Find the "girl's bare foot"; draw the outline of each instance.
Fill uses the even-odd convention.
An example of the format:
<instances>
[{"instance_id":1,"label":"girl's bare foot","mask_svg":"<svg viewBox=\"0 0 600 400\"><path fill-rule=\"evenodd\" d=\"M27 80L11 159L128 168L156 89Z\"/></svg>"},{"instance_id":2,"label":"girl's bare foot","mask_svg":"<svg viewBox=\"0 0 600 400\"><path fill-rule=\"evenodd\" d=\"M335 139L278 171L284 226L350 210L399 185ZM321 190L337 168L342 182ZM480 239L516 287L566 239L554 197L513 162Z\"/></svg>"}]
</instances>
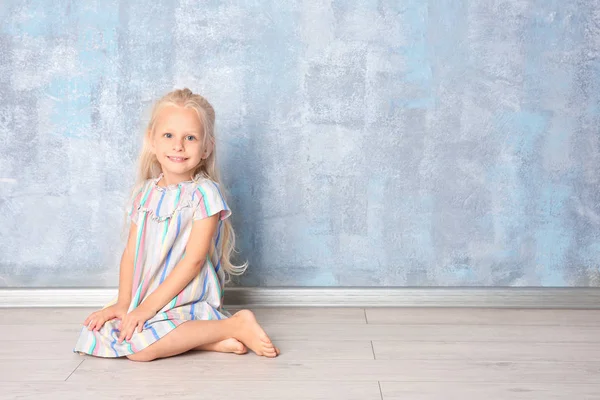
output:
<instances>
[{"instance_id":1,"label":"girl's bare foot","mask_svg":"<svg viewBox=\"0 0 600 400\"><path fill-rule=\"evenodd\" d=\"M193 350L209 351L213 351L225 353L245 354L248 350L244 344L234 338L230 338L219 342L207 344L198 347Z\"/></svg>"},{"instance_id":2,"label":"girl's bare foot","mask_svg":"<svg viewBox=\"0 0 600 400\"><path fill-rule=\"evenodd\" d=\"M259 356L276 357L280 353L279 349L274 346L270 339L258 323L253 313L249 310L241 310L234 314L230 319L238 324L238 328L235 337Z\"/></svg>"}]
</instances>

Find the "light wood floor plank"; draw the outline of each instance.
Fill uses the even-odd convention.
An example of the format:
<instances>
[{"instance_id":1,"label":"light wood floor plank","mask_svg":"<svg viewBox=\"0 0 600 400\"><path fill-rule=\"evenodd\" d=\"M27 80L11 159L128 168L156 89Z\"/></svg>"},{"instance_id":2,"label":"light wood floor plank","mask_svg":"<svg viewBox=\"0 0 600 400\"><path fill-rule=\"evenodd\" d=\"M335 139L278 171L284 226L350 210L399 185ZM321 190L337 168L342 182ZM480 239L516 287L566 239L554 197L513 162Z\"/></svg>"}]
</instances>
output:
<instances>
[{"instance_id":1,"label":"light wood floor plank","mask_svg":"<svg viewBox=\"0 0 600 400\"><path fill-rule=\"evenodd\" d=\"M438 308L366 308L367 323L378 324L432 324L471 325L548 325L581 326L600 326L600 310L528 309L502 309L480 308L450 308L446 309Z\"/></svg>"},{"instance_id":2,"label":"light wood floor plank","mask_svg":"<svg viewBox=\"0 0 600 400\"><path fill-rule=\"evenodd\" d=\"M56 341L0 341L0 360L77 360L82 361L82 358L77 354L73 353L73 348L77 340L58 340Z\"/></svg>"},{"instance_id":3,"label":"light wood floor plank","mask_svg":"<svg viewBox=\"0 0 600 400\"><path fill-rule=\"evenodd\" d=\"M595 310L420 309L298 308L262 308L253 310L269 335L282 350L282 355L275 359L260 358L251 353L242 355L195 352L150 363L137 363L124 359L103 359L73 354L72 349L82 327L79 323L94 309L3 309L0 333L0 398L108 398L157 397L164 399L198 398L198 386L206 398L267 399L381 399L380 386L385 399L437 400L442 399L531 400L536 399L600 400L600 327ZM178 382L176 388L163 382Z\"/></svg>"},{"instance_id":4,"label":"light wood floor plank","mask_svg":"<svg viewBox=\"0 0 600 400\"><path fill-rule=\"evenodd\" d=\"M68 380L75 382L109 382L121 379L128 381L151 381L160 376L164 381L195 380L222 380L226 381L243 380L288 380L307 381L326 380L331 382L340 381L358 381L433 382L455 382L524 383L557 382L597 384L600 371L600 362L481 362L458 360L315 360L304 361L287 358L283 355L274 359L268 359L248 354L229 361L211 362L208 369L204 358L186 356L155 361L151 363L133 363L126 360L113 360L88 357Z\"/></svg>"},{"instance_id":5,"label":"light wood floor plank","mask_svg":"<svg viewBox=\"0 0 600 400\"><path fill-rule=\"evenodd\" d=\"M502 384L475 383L418 382L380 382L384 400L459 400L474 399L499 400L600 400L600 384L571 384L552 382L554 383Z\"/></svg>"},{"instance_id":6,"label":"light wood floor plank","mask_svg":"<svg viewBox=\"0 0 600 400\"><path fill-rule=\"evenodd\" d=\"M251 308L258 320L262 324L322 324L366 324L365 310L361 308L302 307L293 308L287 307L275 308ZM232 314L239 310L232 308L227 310Z\"/></svg>"},{"instance_id":7,"label":"light wood floor plank","mask_svg":"<svg viewBox=\"0 0 600 400\"><path fill-rule=\"evenodd\" d=\"M526 343L514 342L510 343L496 342L410 342L398 341L373 341L373 348L376 359L407 360L462 360L485 361L569 361L573 362L582 361L600 361L600 346L587 343Z\"/></svg>"},{"instance_id":8,"label":"light wood floor plank","mask_svg":"<svg viewBox=\"0 0 600 400\"><path fill-rule=\"evenodd\" d=\"M76 341L83 326L74 324L50 324L36 324L14 325L3 325L0 331L0 342L25 341L59 341L69 339Z\"/></svg>"},{"instance_id":9,"label":"light wood floor plank","mask_svg":"<svg viewBox=\"0 0 600 400\"><path fill-rule=\"evenodd\" d=\"M121 399L127 400L136 399L185 400L210 399L265 400L381 400L380 390L377 381L366 382L338 381L334 385L326 381L309 381L305 382L291 381L232 381L225 383L221 381L207 381L199 382L193 379L188 381L167 382L157 379L161 382L128 382L121 379L107 384L92 381L82 382L3 384L0 393L0 399L14 399L18 398L42 400Z\"/></svg>"},{"instance_id":10,"label":"light wood floor plank","mask_svg":"<svg viewBox=\"0 0 600 400\"><path fill-rule=\"evenodd\" d=\"M565 343L575 343L579 342L600 343L600 327L570 326L534 326L486 325L423 325L327 324L322 324L264 324L265 331L274 340L381 340L428 341L458 341L542 343L546 342ZM4 325L0 331L0 341L38 341L43 340L54 341L69 338L76 340L82 327L74 324L29 324L27 325Z\"/></svg>"},{"instance_id":11,"label":"light wood floor plank","mask_svg":"<svg viewBox=\"0 0 600 400\"><path fill-rule=\"evenodd\" d=\"M0 382L17 382L40 381L65 381L74 370L84 361L82 357L66 360L0 360ZM5 385L0 385L1 388Z\"/></svg>"},{"instance_id":12,"label":"light wood floor plank","mask_svg":"<svg viewBox=\"0 0 600 400\"><path fill-rule=\"evenodd\" d=\"M440 325L377 325L373 324L363 325L354 325L306 324L298 326L294 325L294 329L290 329L282 325L273 325L264 327L268 334L274 339L297 340L309 340L316 337L326 340L399 340L412 342L433 341L513 342L532 343L546 342L565 343L583 342L600 343L600 327L582 327L548 326L541 328L537 326L524 326L484 325L480 326Z\"/></svg>"},{"instance_id":13,"label":"light wood floor plank","mask_svg":"<svg viewBox=\"0 0 600 400\"><path fill-rule=\"evenodd\" d=\"M315 337L312 341L298 340L281 340L277 341L277 346L289 359L304 360L373 360L374 358L371 341L365 340L347 340L343 341L331 340L319 340ZM220 355L214 352L210 352L205 355Z\"/></svg>"},{"instance_id":14,"label":"light wood floor plank","mask_svg":"<svg viewBox=\"0 0 600 400\"><path fill-rule=\"evenodd\" d=\"M37 324L82 324L90 313L99 310L92 308L5 308L0 309L0 314L3 317L0 321L0 325L14 325Z\"/></svg>"}]
</instances>

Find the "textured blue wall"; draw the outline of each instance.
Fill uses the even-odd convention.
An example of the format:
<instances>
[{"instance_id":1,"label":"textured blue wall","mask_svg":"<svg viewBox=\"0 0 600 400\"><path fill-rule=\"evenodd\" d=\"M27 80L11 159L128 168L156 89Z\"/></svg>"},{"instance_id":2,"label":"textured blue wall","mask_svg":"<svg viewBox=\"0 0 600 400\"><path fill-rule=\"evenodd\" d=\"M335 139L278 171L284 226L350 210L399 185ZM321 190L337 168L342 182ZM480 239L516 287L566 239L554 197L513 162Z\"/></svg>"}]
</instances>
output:
<instances>
[{"instance_id":1,"label":"textured blue wall","mask_svg":"<svg viewBox=\"0 0 600 400\"><path fill-rule=\"evenodd\" d=\"M218 150L242 257L252 264L241 285L263 286L600 286L600 2L595 0L427 1L159 1L2 1L0 9L0 286L115 286L118 281L121 213L151 101L173 88L187 86L205 95L217 109Z\"/></svg>"}]
</instances>

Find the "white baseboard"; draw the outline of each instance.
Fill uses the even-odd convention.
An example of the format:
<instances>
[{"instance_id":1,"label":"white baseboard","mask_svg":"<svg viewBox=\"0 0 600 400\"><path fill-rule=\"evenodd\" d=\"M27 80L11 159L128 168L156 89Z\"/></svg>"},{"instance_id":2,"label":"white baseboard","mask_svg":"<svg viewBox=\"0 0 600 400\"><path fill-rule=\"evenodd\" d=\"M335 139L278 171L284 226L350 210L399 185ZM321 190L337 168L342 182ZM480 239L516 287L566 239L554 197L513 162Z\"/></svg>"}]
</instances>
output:
<instances>
[{"instance_id":1,"label":"white baseboard","mask_svg":"<svg viewBox=\"0 0 600 400\"><path fill-rule=\"evenodd\" d=\"M312 287L308 288L288 287L275 288L233 287L226 288L225 303L227 307L478 307L501 308L543 308L600 309L600 288L557 288L523 287L394 287L387 288L373 287ZM117 295L117 288L0 288L0 308L13 307L101 307Z\"/></svg>"}]
</instances>

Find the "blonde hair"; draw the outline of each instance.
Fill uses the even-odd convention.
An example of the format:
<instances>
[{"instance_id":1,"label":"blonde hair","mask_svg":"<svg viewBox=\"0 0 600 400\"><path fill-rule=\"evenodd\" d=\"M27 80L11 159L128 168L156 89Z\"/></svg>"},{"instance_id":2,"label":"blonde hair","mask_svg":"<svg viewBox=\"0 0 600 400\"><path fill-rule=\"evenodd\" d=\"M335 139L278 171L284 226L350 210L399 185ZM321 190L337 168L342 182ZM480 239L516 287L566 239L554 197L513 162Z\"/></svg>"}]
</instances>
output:
<instances>
[{"instance_id":1,"label":"blonde hair","mask_svg":"<svg viewBox=\"0 0 600 400\"><path fill-rule=\"evenodd\" d=\"M201 161L193 170L192 178L199 174L204 177L220 184L220 176L216 164L216 146L214 130L215 120L215 112L211 104L201 95L192 93L191 89L185 88L172 91L163 96L154 104L144 137L141 151L138 160L138 170L135 184L129 197L129 205L148 179L158 178L162 170L160 165L155 155L151 150L151 142L158 116L161 110L169 106L174 106L192 109L197 112L203 131L201 142L201 152L210 151L210 155ZM220 255L220 261L225 274L225 282L229 282L231 275L240 275L244 273L248 266L247 262L241 265L234 265L230 260L233 252L235 252L235 233L229 218L223 221L222 239L220 246L222 251L216 253ZM226 191L221 186L220 191L226 202ZM213 245L210 250L211 257L214 249Z\"/></svg>"}]
</instances>

